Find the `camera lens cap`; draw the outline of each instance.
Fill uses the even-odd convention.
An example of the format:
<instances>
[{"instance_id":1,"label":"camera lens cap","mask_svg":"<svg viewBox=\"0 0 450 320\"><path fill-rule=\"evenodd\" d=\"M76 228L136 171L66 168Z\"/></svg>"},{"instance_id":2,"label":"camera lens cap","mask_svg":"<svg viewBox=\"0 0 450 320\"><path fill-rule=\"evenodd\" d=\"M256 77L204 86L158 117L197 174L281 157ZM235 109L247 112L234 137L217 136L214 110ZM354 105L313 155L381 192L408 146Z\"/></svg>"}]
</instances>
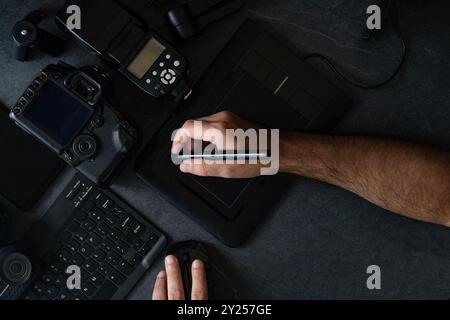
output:
<instances>
[{"instance_id":1,"label":"camera lens cap","mask_svg":"<svg viewBox=\"0 0 450 320\"><path fill-rule=\"evenodd\" d=\"M90 159L95 156L97 149L97 143L95 138L89 135L79 135L75 140L73 144L73 150L76 156L82 160L85 160Z\"/></svg>"},{"instance_id":2,"label":"camera lens cap","mask_svg":"<svg viewBox=\"0 0 450 320\"><path fill-rule=\"evenodd\" d=\"M29 259L24 255L20 253L16 252L12 252L7 255L3 260L1 266L1 274L6 282L15 285L20 285L26 283L30 278L32 271L32 265Z\"/></svg>"},{"instance_id":3,"label":"camera lens cap","mask_svg":"<svg viewBox=\"0 0 450 320\"><path fill-rule=\"evenodd\" d=\"M27 21L20 21L14 26L13 31L13 36L15 41L19 44L23 46L30 46L34 45L37 39L37 29L35 25L31 22Z\"/></svg>"}]
</instances>

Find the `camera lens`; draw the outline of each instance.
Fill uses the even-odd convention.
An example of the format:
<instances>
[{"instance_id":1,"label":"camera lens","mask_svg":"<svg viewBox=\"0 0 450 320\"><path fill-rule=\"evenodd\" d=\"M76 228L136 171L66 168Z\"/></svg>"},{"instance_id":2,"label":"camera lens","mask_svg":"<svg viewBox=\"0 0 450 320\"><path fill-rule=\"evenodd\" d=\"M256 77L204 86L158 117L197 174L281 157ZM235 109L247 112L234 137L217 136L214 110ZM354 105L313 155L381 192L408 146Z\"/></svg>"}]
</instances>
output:
<instances>
[{"instance_id":1,"label":"camera lens","mask_svg":"<svg viewBox=\"0 0 450 320\"><path fill-rule=\"evenodd\" d=\"M73 146L74 154L82 160L86 160L92 158L95 154L97 150L97 144L96 139L89 135L81 135L75 139Z\"/></svg>"},{"instance_id":2,"label":"camera lens","mask_svg":"<svg viewBox=\"0 0 450 320\"><path fill-rule=\"evenodd\" d=\"M14 252L7 255L3 261L1 267L1 273L5 281L13 285L20 285L26 283L29 279L31 275L32 270L32 266L30 261L25 255L15 252Z\"/></svg>"}]
</instances>

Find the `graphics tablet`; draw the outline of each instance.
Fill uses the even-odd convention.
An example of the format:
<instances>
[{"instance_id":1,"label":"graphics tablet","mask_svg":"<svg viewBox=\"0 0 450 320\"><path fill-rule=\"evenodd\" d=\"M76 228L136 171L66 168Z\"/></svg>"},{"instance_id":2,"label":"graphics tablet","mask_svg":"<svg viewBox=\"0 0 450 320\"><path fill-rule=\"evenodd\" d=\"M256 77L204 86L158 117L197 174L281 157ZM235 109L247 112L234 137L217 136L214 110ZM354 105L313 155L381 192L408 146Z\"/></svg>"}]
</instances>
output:
<instances>
[{"instance_id":1,"label":"graphics tablet","mask_svg":"<svg viewBox=\"0 0 450 320\"><path fill-rule=\"evenodd\" d=\"M284 131L326 131L333 127L351 106L351 100L319 74L267 34L255 22L247 21L241 27L213 64L196 89L197 97L172 117L147 147L137 163L137 173L144 181L158 190L171 202L224 243L230 246L238 246L249 236L256 226L271 210L280 198L287 193L293 177L282 175L252 179L228 180L220 178L205 178L184 174L171 162L170 153L172 132L183 124L185 120L213 114L225 110L231 111L242 117L261 124Z\"/></svg>"}]
</instances>

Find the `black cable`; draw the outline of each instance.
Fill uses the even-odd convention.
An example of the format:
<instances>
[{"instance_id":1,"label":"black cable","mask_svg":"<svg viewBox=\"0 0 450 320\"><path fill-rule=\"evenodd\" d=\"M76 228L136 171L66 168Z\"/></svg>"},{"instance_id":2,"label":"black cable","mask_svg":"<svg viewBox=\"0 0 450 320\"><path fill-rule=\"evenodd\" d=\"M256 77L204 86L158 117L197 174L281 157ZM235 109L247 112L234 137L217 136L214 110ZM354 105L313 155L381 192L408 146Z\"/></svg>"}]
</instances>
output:
<instances>
[{"instance_id":1,"label":"black cable","mask_svg":"<svg viewBox=\"0 0 450 320\"><path fill-rule=\"evenodd\" d=\"M376 89L381 87L387 84L395 78L403 65L406 58L407 47L405 41L404 36L399 26L398 18L399 14L397 14L396 20L394 24L395 29L399 36L401 42L402 50L401 58L399 63L393 73L385 80L379 83L373 84L362 84L355 81L349 78L340 71L333 63L330 58L318 53L314 53L305 55L300 58L304 61L313 58L318 58L322 59L335 74L339 77L353 86L360 89Z\"/></svg>"}]
</instances>

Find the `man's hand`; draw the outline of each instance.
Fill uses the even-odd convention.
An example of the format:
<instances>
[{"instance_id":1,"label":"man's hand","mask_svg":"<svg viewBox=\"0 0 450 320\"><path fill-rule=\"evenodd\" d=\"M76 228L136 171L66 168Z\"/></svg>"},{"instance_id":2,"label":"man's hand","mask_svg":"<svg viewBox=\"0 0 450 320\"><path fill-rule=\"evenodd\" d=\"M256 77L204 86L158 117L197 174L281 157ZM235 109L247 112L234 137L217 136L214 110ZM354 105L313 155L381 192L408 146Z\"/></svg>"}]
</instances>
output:
<instances>
[{"instance_id":1,"label":"man's hand","mask_svg":"<svg viewBox=\"0 0 450 320\"><path fill-rule=\"evenodd\" d=\"M165 260L165 267L166 271L161 271L158 275L155 283L153 295L153 300L185 300L186 294L185 296L181 271L179 263L175 256L168 256ZM206 274L204 264L201 260L195 260L192 265L192 285L191 300L208 300L208 292Z\"/></svg>"},{"instance_id":2,"label":"man's hand","mask_svg":"<svg viewBox=\"0 0 450 320\"><path fill-rule=\"evenodd\" d=\"M450 227L450 155L449 151L394 140L365 137L338 136L294 133L284 133L280 139L279 162L280 171L304 176L332 184L350 191L387 210L415 219L443 225ZM180 169L185 172L203 176L211 176L231 178L247 178L260 175L260 165L239 164L227 165L193 164L192 160L182 163ZM259 127L227 111L201 119L204 128L216 128L221 132L237 128L246 129ZM190 139L201 140L220 145L223 141L214 141L211 136L193 132L193 120L185 123L183 132L174 143L172 151L180 152L182 144Z\"/></svg>"},{"instance_id":3,"label":"man's hand","mask_svg":"<svg viewBox=\"0 0 450 320\"><path fill-rule=\"evenodd\" d=\"M245 150L246 146L237 146L234 140L232 144L226 139L218 139L217 135L226 138L226 129L260 129L261 126L245 120L230 112L225 111L206 117L195 120L188 120L178 132L174 138L172 149L172 154L178 154L186 143L190 143L194 140L200 140L209 143L214 144L218 150ZM180 166L180 170L185 173L188 173L200 176L207 176L229 178L249 178L259 176L261 172L261 164L212 164L205 161L198 163L193 160L185 160ZM195 121L202 121L202 131L194 130ZM215 132L220 134L213 134Z\"/></svg>"}]
</instances>

